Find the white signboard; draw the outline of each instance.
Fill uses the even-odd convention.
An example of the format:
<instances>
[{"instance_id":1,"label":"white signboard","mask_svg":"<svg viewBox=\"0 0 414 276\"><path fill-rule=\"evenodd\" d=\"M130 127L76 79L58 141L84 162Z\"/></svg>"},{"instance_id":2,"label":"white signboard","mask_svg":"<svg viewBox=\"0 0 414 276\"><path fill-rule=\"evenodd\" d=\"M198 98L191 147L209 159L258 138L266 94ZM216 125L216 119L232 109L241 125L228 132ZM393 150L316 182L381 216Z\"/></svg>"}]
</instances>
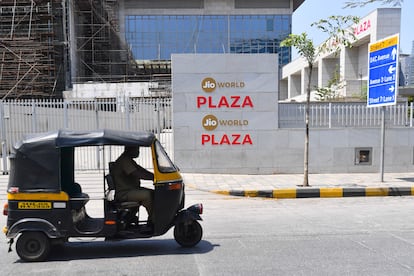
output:
<instances>
[{"instance_id":1,"label":"white signboard","mask_svg":"<svg viewBox=\"0 0 414 276\"><path fill-rule=\"evenodd\" d=\"M277 89L278 85L277 62L277 55L267 54L256 54L252 55L240 54L180 54L172 56L173 92L174 160L184 172L239 173L252 173L273 165L269 153L271 143L266 143L266 133L277 130Z\"/></svg>"}]
</instances>

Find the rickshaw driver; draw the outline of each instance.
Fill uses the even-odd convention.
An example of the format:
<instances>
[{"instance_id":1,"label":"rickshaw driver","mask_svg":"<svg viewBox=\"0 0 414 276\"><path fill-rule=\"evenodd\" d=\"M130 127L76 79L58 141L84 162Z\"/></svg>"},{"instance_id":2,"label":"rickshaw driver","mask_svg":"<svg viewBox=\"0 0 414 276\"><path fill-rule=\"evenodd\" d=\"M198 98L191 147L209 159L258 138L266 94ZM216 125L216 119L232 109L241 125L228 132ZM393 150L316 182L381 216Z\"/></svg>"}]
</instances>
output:
<instances>
[{"instance_id":1,"label":"rickshaw driver","mask_svg":"<svg viewBox=\"0 0 414 276\"><path fill-rule=\"evenodd\" d=\"M139 146L125 146L124 152L122 153L114 163L111 173L114 179L115 185L115 197L117 201L130 202L138 202L146 208L148 215L147 230L149 231L153 229L152 218L153 190L146 188L140 186L140 180L154 180L154 174L151 172L138 165L133 159L139 156ZM137 224L137 218L135 214L139 210L136 208L131 210L131 218L128 218L129 222L133 222Z\"/></svg>"}]
</instances>

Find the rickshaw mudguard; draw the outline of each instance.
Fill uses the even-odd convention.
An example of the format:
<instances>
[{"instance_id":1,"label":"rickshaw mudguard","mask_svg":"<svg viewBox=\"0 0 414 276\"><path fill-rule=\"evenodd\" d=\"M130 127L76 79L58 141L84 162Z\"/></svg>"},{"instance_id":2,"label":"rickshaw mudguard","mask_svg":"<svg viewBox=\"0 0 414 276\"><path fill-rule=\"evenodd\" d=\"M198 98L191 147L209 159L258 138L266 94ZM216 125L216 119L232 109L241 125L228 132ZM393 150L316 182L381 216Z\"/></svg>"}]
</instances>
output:
<instances>
[{"instance_id":1,"label":"rickshaw mudguard","mask_svg":"<svg viewBox=\"0 0 414 276\"><path fill-rule=\"evenodd\" d=\"M37 218L26 218L18 221L11 226L8 230L6 234L7 238L15 238L19 233L31 231L29 232L42 232L46 234L50 238L58 238L62 236L58 230L53 224L46 220Z\"/></svg>"},{"instance_id":2,"label":"rickshaw mudguard","mask_svg":"<svg viewBox=\"0 0 414 276\"><path fill-rule=\"evenodd\" d=\"M198 220L202 220L201 215L188 209L186 209L178 212L174 220L174 224L182 222Z\"/></svg>"}]
</instances>

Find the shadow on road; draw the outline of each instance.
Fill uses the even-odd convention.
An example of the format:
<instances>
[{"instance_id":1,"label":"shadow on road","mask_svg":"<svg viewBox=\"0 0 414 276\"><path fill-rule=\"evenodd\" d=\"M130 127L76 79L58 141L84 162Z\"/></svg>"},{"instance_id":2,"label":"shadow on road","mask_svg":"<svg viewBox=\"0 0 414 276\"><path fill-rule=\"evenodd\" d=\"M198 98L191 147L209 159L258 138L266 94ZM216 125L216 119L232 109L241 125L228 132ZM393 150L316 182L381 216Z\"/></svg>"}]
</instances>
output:
<instances>
[{"instance_id":1,"label":"shadow on road","mask_svg":"<svg viewBox=\"0 0 414 276\"><path fill-rule=\"evenodd\" d=\"M127 257L151 256L164 255L177 255L204 254L210 252L218 245L214 245L207 241L203 240L193 248L184 248L179 245L172 239L169 240L133 240L111 241L77 241L66 243L65 245L54 248L49 258L49 261L62 261L82 259L112 258Z\"/></svg>"}]
</instances>

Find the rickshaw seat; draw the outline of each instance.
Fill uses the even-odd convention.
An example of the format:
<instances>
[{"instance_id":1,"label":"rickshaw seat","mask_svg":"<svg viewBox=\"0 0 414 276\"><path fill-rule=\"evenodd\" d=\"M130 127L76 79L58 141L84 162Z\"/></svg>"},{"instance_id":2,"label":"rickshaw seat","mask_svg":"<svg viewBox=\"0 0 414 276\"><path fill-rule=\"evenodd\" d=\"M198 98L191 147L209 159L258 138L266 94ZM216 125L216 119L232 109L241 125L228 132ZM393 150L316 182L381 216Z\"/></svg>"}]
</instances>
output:
<instances>
[{"instance_id":1,"label":"rickshaw seat","mask_svg":"<svg viewBox=\"0 0 414 276\"><path fill-rule=\"evenodd\" d=\"M85 193L80 193L75 195L74 195L69 199L70 203L72 209L79 210L86 205L86 204L89 200L89 195Z\"/></svg>"},{"instance_id":2,"label":"rickshaw seat","mask_svg":"<svg viewBox=\"0 0 414 276\"><path fill-rule=\"evenodd\" d=\"M89 195L85 193L83 193L81 187L78 183L74 182L73 184L68 187L66 187L65 192L67 192L69 196L69 200L71 209L80 210L89 200Z\"/></svg>"},{"instance_id":3,"label":"rickshaw seat","mask_svg":"<svg viewBox=\"0 0 414 276\"><path fill-rule=\"evenodd\" d=\"M110 202L118 209L127 209L135 207L139 207L141 205L137 202L133 202L117 201L116 199ZM113 190L115 190L115 184L113 180L113 178L110 174L106 174L108 175L105 175L105 179L108 185L108 191Z\"/></svg>"}]
</instances>

